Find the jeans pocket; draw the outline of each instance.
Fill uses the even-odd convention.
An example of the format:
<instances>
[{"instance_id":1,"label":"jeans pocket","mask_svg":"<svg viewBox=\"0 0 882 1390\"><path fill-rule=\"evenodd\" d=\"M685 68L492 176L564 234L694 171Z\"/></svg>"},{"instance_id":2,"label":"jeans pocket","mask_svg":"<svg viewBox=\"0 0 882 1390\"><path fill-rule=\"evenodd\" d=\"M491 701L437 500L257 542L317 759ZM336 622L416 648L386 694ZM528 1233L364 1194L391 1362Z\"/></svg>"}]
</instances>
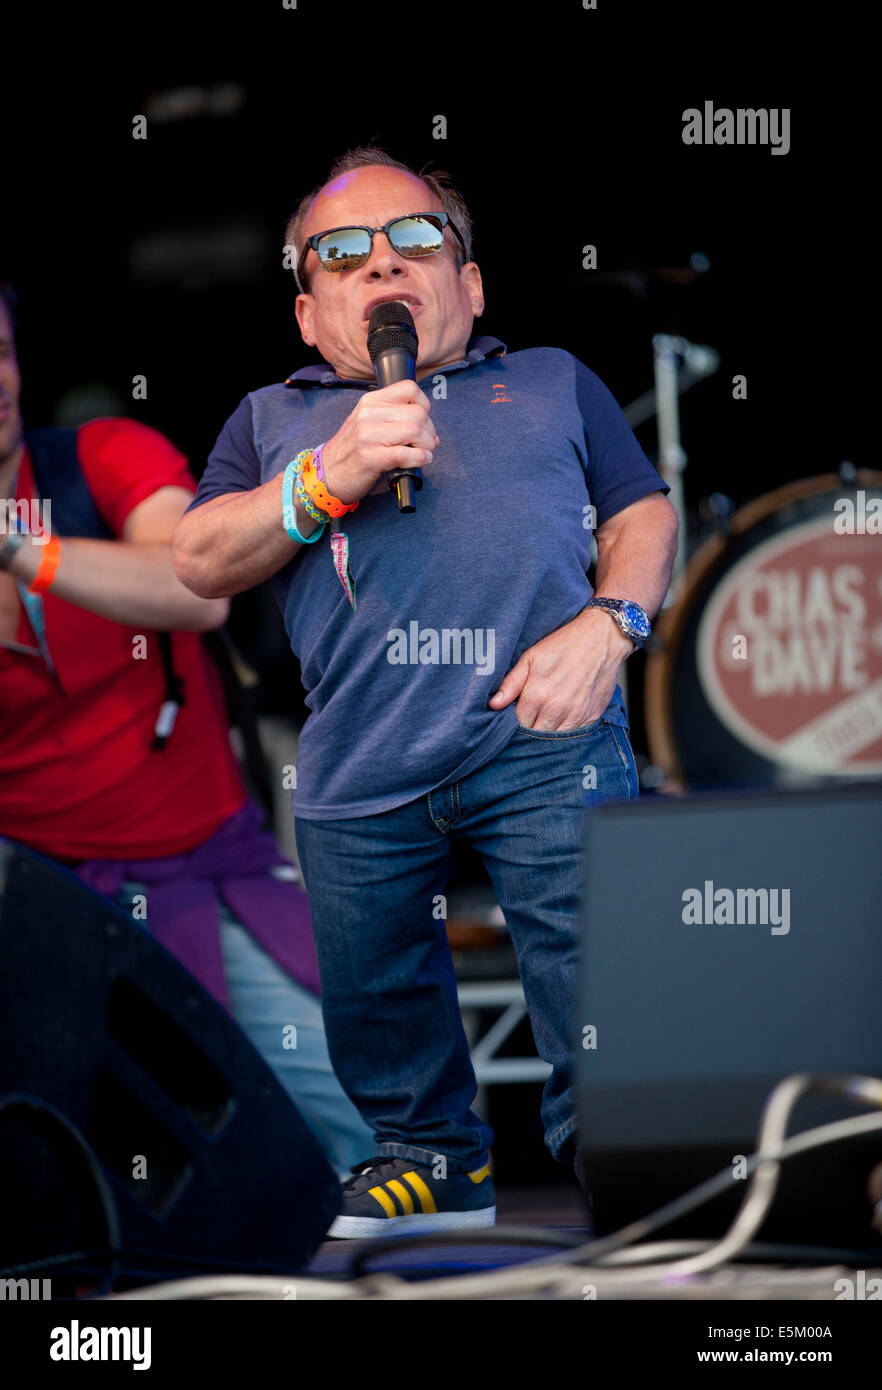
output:
<instances>
[{"instance_id":1,"label":"jeans pocket","mask_svg":"<svg viewBox=\"0 0 882 1390\"><path fill-rule=\"evenodd\" d=\"M552 730L530 728L519 723L517 725L518 732L529 737L551 740L559 740L576 738L588 735L599 730L607 721L606 716L602 716L589 724L570 729Z\"/></svg>"},{"instance_id":2,"label":"jeans pocket","mask_svg":"<svg viewBox=\"0 0 882 1390\"><path fill-rule=\"evenodd\" d=\"M608 724L609 732L615 745L616 751L621 762L626 784L626 795L630 798L635 798L639 796L639 777L633 752L628 735L628 726L605 720Z\"/></svg>"},{"instance_id":3,"label":"jeans pocket","mask_svg":"<svg viewBox=\"0 0 882 1390\"><path fill-rule=\"evenodd\" d=\"M626 735L629 729L629 721L620 686L617 684L608 705L601 716L592 723L566 730L552 730L529 728L518 722L517 731L527 736L546 739L562 739L580 737L598 731L604 726L612 725L624 730Z\"/></svg>"}]
</instances>

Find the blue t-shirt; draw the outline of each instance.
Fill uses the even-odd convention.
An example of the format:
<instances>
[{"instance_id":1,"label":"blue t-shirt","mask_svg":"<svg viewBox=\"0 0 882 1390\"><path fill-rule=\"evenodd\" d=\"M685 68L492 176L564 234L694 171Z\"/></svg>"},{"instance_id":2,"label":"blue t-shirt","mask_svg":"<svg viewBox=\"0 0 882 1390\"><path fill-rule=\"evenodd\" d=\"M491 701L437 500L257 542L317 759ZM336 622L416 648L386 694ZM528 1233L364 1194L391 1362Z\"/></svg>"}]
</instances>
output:
<instances>
[{"instance_id":1,"label":"blue t-shirt","mask_svg":"<svg viewBox=\"0 0 882 1390\"><path fill-rule=\"evenodd\" d=\"M598 377L567 351L542 347L508 354L498 339L472 338L465 358L420 381L440 440L411 514L400 514L393 491L369 495L340 523L348 538L357 602L354 612L333 565L329 527L317 543L304 547L272 579L292 648L300 662L309 714L299 738L293 813L306 819L344 819L390 810L463 777L492 759L517 731L516 699L500 711L487 703L523 651L580 613L593 593L588 577L592 503L598 525L642 497L667 488L639 446L617 403ZM288 381L250 392L223 427L189 511L214 497L257 487L276 476L298 452L333 436L372 382L340 379L326 364L297 371ZM606 717L626 722L618 689Z\"/></svg>"}]
</instances>

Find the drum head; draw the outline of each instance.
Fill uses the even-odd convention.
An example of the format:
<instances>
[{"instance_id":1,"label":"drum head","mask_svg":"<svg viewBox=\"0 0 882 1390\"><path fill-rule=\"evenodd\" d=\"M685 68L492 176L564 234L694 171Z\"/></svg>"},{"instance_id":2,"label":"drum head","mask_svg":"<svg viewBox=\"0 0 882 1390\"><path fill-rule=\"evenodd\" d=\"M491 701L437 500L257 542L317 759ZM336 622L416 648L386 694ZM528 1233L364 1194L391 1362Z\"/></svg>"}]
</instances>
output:
<instances>
[{"instance_id":1,"label":"drum head","mask_svg":"<svg viewBox=\"0 0 882 1390\"><path fill-rule=\"evenodd\" d=\"M646 720L652 760L666 772L672 786L787 785L882 776L882 473L859 472L847 488L835 474L795 483L760 498L734 515L729 535L712 537L698 550L684 573L676 601L662 613L647 663Z\"/></svg>"}]
</instances>

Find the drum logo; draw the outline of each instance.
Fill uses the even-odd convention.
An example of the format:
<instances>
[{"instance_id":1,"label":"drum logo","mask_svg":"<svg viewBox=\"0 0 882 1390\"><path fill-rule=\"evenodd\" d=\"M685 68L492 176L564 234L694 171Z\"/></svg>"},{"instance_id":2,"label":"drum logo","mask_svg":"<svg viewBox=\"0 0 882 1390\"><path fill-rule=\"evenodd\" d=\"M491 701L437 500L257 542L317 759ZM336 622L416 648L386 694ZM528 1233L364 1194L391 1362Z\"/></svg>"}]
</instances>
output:
<instances>
[{"instance_id":1,"label":"drum logo","mask_svg":"<svg viewBox=\"0 0 882 1390\"><path fill-rule=\"evenodd\" d=\"M724 726L748 747L777 763L805 773L871 776L882 773L882 537L872 533L837 534L830 516L800 524L754 547L725 574L703 612L697 635L698 670L705 697Z\"/></svg>"}]
</instances>

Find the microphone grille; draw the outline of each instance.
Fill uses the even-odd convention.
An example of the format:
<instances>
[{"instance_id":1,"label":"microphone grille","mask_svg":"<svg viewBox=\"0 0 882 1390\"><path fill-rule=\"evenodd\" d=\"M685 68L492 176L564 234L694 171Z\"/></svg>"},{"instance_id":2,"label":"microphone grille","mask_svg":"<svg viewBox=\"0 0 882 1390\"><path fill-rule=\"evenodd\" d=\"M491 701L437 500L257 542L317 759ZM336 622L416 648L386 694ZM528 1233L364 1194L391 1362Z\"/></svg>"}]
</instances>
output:
<instances>
[{"instance_id":1,"label":"microphone grille","mask_svg":"<svg viewBox=\"0 0 882 1390\"><path fill-rule=\"evenodd\" d=\"M381 353L399 348L404 349L415 359L418 352L418 339L414 329L393 323L388 325L382 325L369 332L367 343L370 359L373 364ZM378 306L384 308L388 306Z\"/></svg>"},{"instance_id":2,"label":"microphone grille","mask_svg":"<svg viewBox=\"0 0 882 1390\"><path fill-rule=\"evenodd\" d=\"M371 313L369 323L369 332L390 324L400 325L406 327L415 333L415 327L412 315L406 304L400 301L387 301L375 306Z\"/></svg>"}]
</instances>

